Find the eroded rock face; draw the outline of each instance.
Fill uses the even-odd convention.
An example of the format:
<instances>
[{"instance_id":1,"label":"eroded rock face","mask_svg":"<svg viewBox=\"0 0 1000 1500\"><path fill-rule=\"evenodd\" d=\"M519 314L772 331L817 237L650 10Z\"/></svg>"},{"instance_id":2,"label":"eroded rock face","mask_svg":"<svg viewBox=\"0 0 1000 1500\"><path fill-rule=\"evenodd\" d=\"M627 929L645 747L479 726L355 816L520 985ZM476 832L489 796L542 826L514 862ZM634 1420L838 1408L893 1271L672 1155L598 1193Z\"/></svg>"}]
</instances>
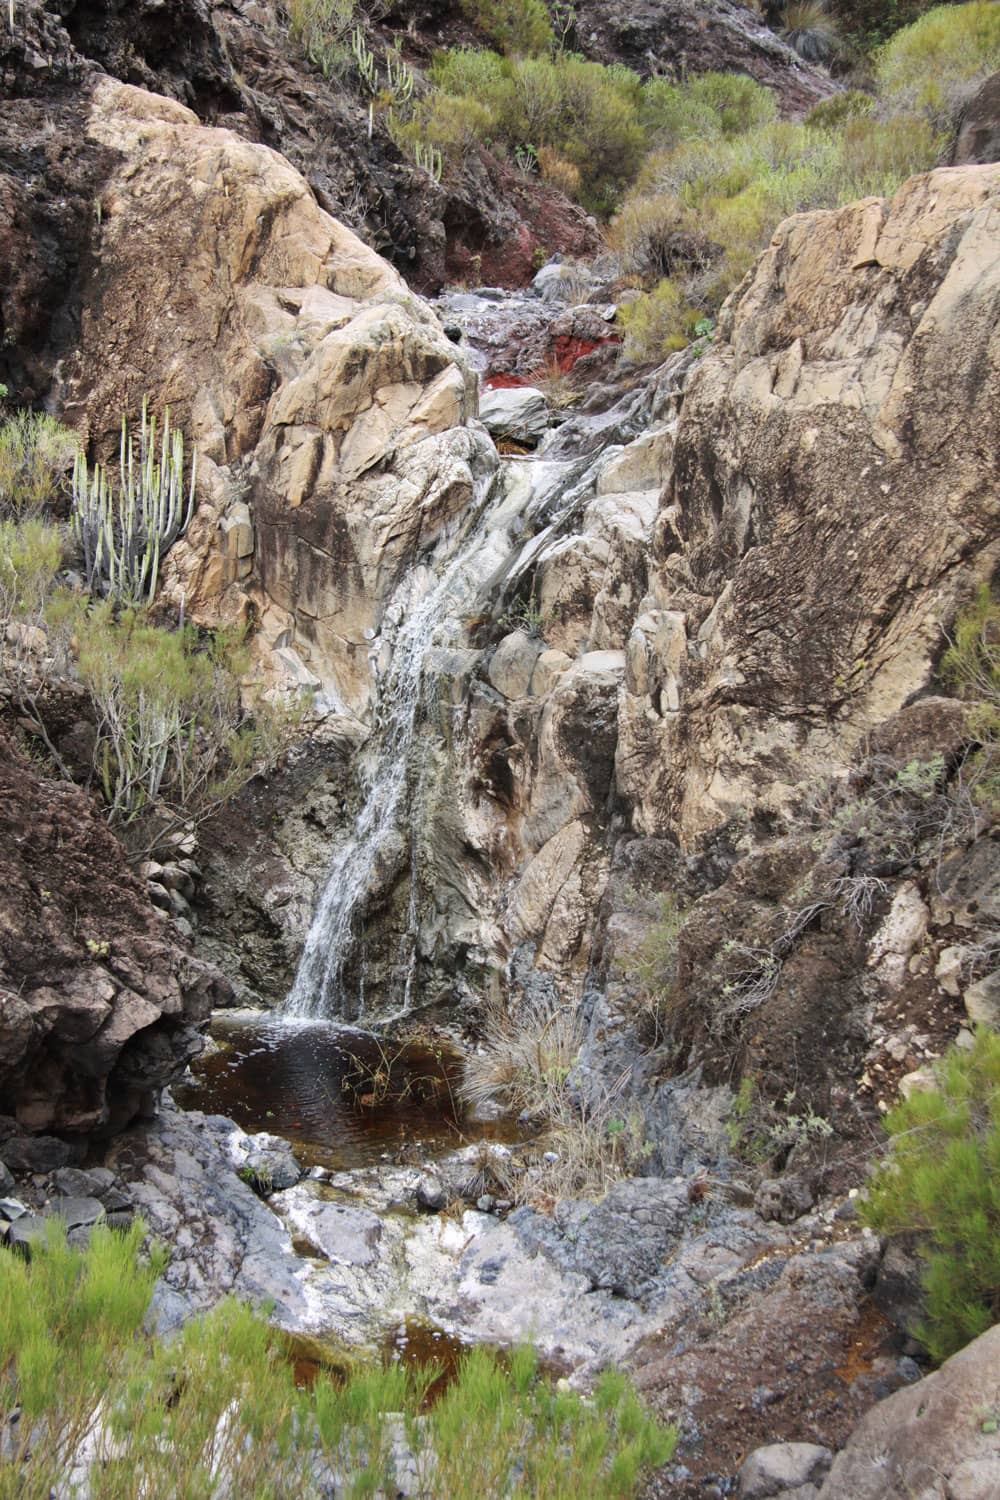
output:
<instances>
[{"instance_id":1,"label":"eroded rock face","mask_svg":"<svg viewBox=\"0 0 1000 1500\"><path fill-rule=\"evenodd\" d=\"M213 1005L224 1001L227 987L220 975L189 953L167 921L151 906L142 884L128 871L123 850L85 794L77 787L45 780L0 739L0 1114L12 1115L26 1132L92 1133L117 1129L151 1106L159 1090L180 1075L202 1045L200 1031Z\"/></svg>"},{"instance_id":2,"label":"eroded rock face","mask_svg":"<svg viewBox=\"0 0 1000 1500\"><path fill-rule=\"evenodd\" d=\"M673 829L686 841L699 838L741 809L781 810L793 786L845 762L859 739L927 683L940 641L940 626L961 593L995 566L1000 525L996 490L982 479L996 468L998 372L989 352L1000 277L996 251L1000 170L988 167L937 172L910 180L891 203L871 201L787 221L720 321L721 341L698 366L685 395L672 475L658 522L656 595L660 609L683 614L686 640L675 664L666 648L646 643L641 655L646 691L631 693L624 709L618 757L619 787L633 804L633 826L647 834ZM657 703L656 692L676 678L679 663L683 676L678 713Z\"/></svg>"}]
</instances>

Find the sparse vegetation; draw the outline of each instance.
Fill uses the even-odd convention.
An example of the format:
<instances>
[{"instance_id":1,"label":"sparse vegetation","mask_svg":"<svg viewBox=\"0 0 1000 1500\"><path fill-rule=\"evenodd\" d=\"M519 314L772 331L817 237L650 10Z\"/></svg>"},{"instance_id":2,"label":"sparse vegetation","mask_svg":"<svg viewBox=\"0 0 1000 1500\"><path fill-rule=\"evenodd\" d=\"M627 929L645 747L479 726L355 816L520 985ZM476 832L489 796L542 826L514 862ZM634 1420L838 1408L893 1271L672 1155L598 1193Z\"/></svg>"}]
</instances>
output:
<instances>
[{"instance_id":1,"label":"sparse vegetation","mask_svg":"<svg viewBox=\"0 0 1000 1500\"><path fill-rule=\"evenodd\" d=\"M582 1086L574 1076L584 1038L578 1017L565 1006L550 1010L536 1004L515 1014L499 1006L487 1013L481 1047L467 1060L463 1094L473 1104L499 1099L511 1110L531 1118L541 1129L536 1149L528 1154L524 1171L512 1186L515 1198L545 1204L570 1196L601 1197L616 1179L638 1169L648 1154L641 1116L623 1106L624 1077L610 1088L597 1085Z\"/></svg>"},{"instance_id":2,"label":"sparse vegetation","mask_svg":"<svg viewBox=\"0 0 1000 1500\"><path fill-rule=\"evenodd\" d=\"M515 1350L506 1369L482 1349L466 1354L445 1394L427 1413L421 1409L438 1367L417 1370L399 1363L358 1369L338 1381L323 1373L310 1391L297 1390L281 1336L247 1307L228 1300L167 1345L145 1331L143 1319L167 1256L161 1248L143 1254L141 1221L125 1236L97 1227L86 1252L71 1250L55 1225L47 1244L39 1245L29 1261L0 1251L0 1410L4 1442L0 1454L0 1498L42 1500L84 1484L92 1500L138 1500L152 1496L182 1495L212 1500L237 1493L259 1500L281 1494L315 1497L331 1489L354 1499L394 1491L398 1456L413 1456L421 1494L433 1500L473 1494L494 1500L515 1496L556 1500L571 1493L634 1496L644 1472L669 1460L677 1434L648 1415L622 1375L610 1370L598 1380L591 1400L545 1382L530 1349Z\"/></svg>"},{"instance_id":3,"label":"sparse vegetation","mask_svg":"<svg viewBox=\"0 0 1000 1500\"><path fill-rule=\"evenodd\" d=\"M244 715L240 705L239 676L246 663L240 634L223 630L202 641L192 626L171 631L154 625L142 610L127 610L116 614L108 602L84 608L78 599L65 596L50 607L49 618L74 636L78 672L96 710L95 770L113 824L139 852L151 847L171 828L204 818L282 751L292 721L286 713L263 705L253 720Z\"/></svg>"},{"instance_id":4,"label":"sparse vegetation","mask_svg":"<svg viewBox=\"0 0 1000 1500\"><path fill-rule=\"evenodd\" d=\"M0 428L0 517L38 517L51 508L67 490L67 482L78 448L76 437L50 416L22 410L11 416Z\"/></svg>"},{"instance_id":5,"label":"sparse vegetation","mask_svg":"<svg viewBox=\"0 0 1000 1500\"><path fill-rule=\"evenodd\" d=\"M352 53L349 39L356 20L355 0L286 0L292 35L299 40L313 64L319 68L327 78L341 75L351 63Z\"/></svg>"},{"instance_id":6,"label":"sparse vegetation","mask_svg":"<svg viewBox=\"0 0 1000 1500\"><path fill-rule=\"evenodd\" d=\"M660 277L652 291L623 311L628 354L635 359L655 359L688 341L697 319L713 311L753 264L781 219L808 208L827 208L868 195L889 195L907 176L932 164L941 146L929 121L919 116L884 121L854 113L838 126L774 122L706 142L694 139L647 159L640 184L611 226L612 241L627 268L644 277Z\"/></svg>"},{"instance_id":7,"label":"sparse vegetation","mask_svg":"<svg viewBox=\"0 0 1000 1500\"><path fill-rule=\"evenodd\" d=\"M885 1121L892 1147L873 1177L863 1215L872 1227L886 1234L919 1233L924 1261L925 1320L916 1332L936 1360L945 1359L1000 1319L1000 1204L996 1188L1000 1159L1000 1035L981 1027L969 1052L951 1049L935 1067L936 1089L915 1092L889 1112Z\"/></svg>"}]
</instances>

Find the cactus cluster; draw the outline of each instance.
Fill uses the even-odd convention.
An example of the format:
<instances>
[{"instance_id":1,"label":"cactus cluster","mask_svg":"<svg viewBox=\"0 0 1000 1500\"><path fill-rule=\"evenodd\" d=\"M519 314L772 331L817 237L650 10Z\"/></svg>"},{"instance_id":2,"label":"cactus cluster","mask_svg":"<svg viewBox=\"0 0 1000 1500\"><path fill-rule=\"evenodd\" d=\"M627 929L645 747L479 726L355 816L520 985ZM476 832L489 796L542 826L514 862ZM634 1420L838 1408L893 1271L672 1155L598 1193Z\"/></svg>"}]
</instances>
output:
<instances>
[{"instance_id":1,"label":"cactus cluster","mask_svg":"<svg viewBox=\"0 0 1000 1500\"><path fill-rule=\"evenodd\" d=\"M106 468L97 462L89 469L83 453L78 454L73 470L71 531L81 550L87 587L92 593L109 594L132 603L151 603L156 591L161 558L188 526L194 509L196 459L193 454L185 499L183 435L170 427L169 407L165 411L158 445L156 418L149 415L147 399L143 399L137 456L125 415L122 419L118 487L114 484Z\"/></svg>"}]
</instances>

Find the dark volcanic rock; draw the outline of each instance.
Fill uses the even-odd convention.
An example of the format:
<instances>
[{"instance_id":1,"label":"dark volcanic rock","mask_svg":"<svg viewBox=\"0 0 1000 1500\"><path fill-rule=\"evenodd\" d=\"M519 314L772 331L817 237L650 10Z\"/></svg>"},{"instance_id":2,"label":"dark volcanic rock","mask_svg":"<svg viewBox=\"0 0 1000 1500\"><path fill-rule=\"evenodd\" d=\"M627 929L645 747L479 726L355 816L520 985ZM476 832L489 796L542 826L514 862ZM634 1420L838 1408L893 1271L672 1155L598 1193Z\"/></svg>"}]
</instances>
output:
<instances>
[{"instance_id":1,"label":"dark volcanic rock","mask_svg":"<svg viewBox=\"0 0 1000 1500\"><path fill-rule=\"evenodd\" d=\"M991 75L982 85L963 113L955 146L951 158L952 164L985 164L1000 160L1000 70Z\"/></svg>"},{"instance_id":2,"label":"dark volcanic rock","mask_svg":"<svg viewBox=\"0 0 1000 1500\"><path fill-rule=\"evenodd\" d=\"M149 1106L157 1090L180 1074L202 1045L198 1029L228 988L217 972L192 957L150 905L141 883L129 872L122 849L87 796L75 786L46 780L0 737L0 1099L23 1131L82 1133L119 1128ZM3 1143L4 1159L11 1168L46 1171L69 1164L74 1154L63 1142L13 1137Z\"/></svg>"}]
</instances>

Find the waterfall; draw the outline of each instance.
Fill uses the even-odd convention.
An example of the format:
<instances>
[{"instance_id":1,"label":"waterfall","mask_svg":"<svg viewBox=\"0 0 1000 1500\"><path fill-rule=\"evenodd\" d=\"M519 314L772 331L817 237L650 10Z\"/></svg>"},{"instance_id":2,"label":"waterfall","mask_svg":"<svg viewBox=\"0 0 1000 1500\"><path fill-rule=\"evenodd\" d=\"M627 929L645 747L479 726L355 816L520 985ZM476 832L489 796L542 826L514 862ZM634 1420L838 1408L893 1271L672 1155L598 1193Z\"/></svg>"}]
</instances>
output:
<instances>
[{"instance_id":1,"label":"waterfall","mask_svg":"<svg viewBox=\"0 0 1000 1500\"><path fill-rule=\"evenodd\" d=\"M410 569L397 587L384 614L372 733L359 759L363 798L352 835L335 854L309 930L295 980L283 1008L286 1016L355 1019L364 999L344 995L343 976L366 900L406 858L410 866L409 926L398 966L405 974L405 992L398 995L401 1010L409 1006L416 961L416 909L414 867L418 852L410 841L416 738L430 723L422 701L424 660L431 647L459 644L465 619L492 608L495 613L550 540L577 515L594 492L594 480L611 442L627 440L639 429L649 404L645 391L630 391L608 414L570 421L550 445L554 455L499 465L487 438L494 466L477 482L473 502L450 532L439 540L430 558Z\"/></svg>"},{"instance_id":2,"label":"waterfall","mask_svg":"<svg viewBox=\"0 0 1000 1500\"><path fill-rule=\"evenodd\" d=\"M347 1015L352 1008L343 993L342 975L354 938L355 917L383 871L398 859L406 817L411 753L421 720L423 660L432 645L447 645L459 632L483 584L509 554L516 511L508 502L503 468L478 481L475 498L452 535L441 539L435 551L432 570L422 564L410 570L397 588L384 613L381 655L392 654L377 681L373 732L360 758L363 799L352 836L335 855L307 937L295 981L283 1007L286 1014L301 1017L327 1017Z\"/></svg>"}]
</instances>

